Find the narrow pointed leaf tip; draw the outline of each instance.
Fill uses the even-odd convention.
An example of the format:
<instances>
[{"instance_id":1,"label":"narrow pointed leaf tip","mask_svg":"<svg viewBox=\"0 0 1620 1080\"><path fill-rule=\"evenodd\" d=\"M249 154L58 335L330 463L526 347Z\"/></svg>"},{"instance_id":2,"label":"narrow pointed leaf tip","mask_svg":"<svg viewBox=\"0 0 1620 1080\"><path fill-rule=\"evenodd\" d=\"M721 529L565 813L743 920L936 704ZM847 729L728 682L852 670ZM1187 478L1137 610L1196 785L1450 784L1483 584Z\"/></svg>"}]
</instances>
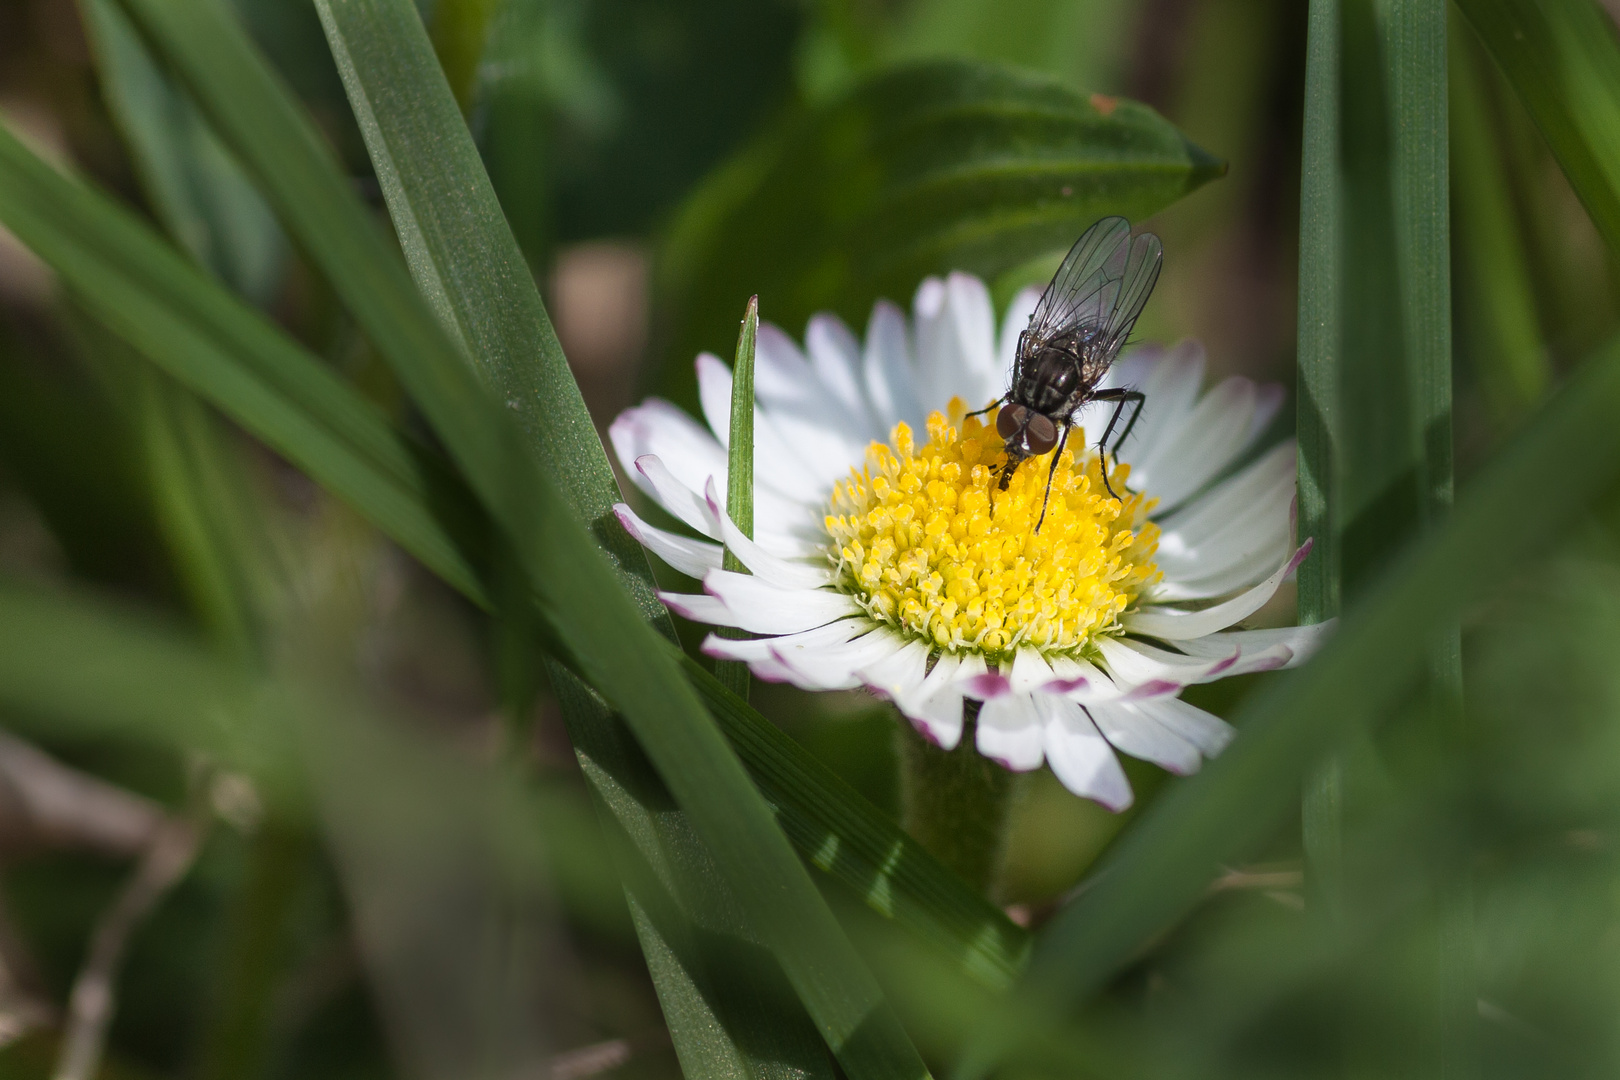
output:
<instances>
[{"instance_id":1,"label":"narrow pointed leaf tip","mask_svg":"<svg viewBox=\"0 0 1620 1080\"><path fill-rule=\"evenodd\" d=\"M758 295L753 295L748 302L739 332L733 372L730 420L726 511L743 536L753 539L754 455L754 374L755 350L758 328ZM717 676L730 690L747 700L750 675L746 663L739 661L718 661L715 668ZM739 557L729 547L724 551L723 567L730 572L749 573ZM732 632L739 637L748 636L740 632Z\"/></svg>"}]
</instances>

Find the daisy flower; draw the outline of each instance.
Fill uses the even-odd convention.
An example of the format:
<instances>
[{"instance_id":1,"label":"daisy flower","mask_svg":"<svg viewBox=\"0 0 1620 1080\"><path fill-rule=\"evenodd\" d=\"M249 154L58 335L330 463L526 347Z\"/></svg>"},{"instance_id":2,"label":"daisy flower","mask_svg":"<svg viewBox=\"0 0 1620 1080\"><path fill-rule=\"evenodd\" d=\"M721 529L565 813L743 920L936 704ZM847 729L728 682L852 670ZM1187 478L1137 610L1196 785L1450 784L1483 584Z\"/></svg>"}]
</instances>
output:
<instances>
[{"instance_id":1,"label":"daisy flower","mask_svg":"<svg viewBox=\"0 0 1620 1080\"><path fill-rule=\"evenodd\" d=\"M1051 455L1025 463L1001 492L992 471L1004 455L994 416L966 417L1006 392L1017 340L1041 294L1021 292L997 332L988 290L976 277L958 273L920 285L910 323L893 303L876 305L863 342L832 315L810 320L803 349L776 327L760 324L756 355L754 539L743 536L725 512L732 372L710 353L695 361L706 428L670 403L653 398L620 414L610 429L615 452L640 489L705 540L653 527L621 503L616 512L627 530L668 565L703 582L703 594L661 593L662 602L689 620L751 632L751 640L709 635L702 648L711 657L746 662L757 677L814 690L867 688L887 698L931 742L950 750L963 738L965 706L977 701L976 750L1013 771L1033 770L1046 762L1069 790L1119 811L1133 800L1115 749L1185 775L1233 738L1229 724L1177 697L1187 685L1298 663L1323 628L1232 629L1263 607L1306 554L1291 538L1296 456L1291 441L1253 457L1251 450L1282 402L1282 389L1233 376L1203 393L1204 357L1198 345L1138 349L1119 358L1104 384L1142 389L1148 404L1108 476L1119 500L1105 490L1099 457L1084 439L1102 430L1111 404L1087 407L1052 474L1046 517L1038 532ZM728 546L750 573L721 569Z\"/></svg>"}]
</instances>

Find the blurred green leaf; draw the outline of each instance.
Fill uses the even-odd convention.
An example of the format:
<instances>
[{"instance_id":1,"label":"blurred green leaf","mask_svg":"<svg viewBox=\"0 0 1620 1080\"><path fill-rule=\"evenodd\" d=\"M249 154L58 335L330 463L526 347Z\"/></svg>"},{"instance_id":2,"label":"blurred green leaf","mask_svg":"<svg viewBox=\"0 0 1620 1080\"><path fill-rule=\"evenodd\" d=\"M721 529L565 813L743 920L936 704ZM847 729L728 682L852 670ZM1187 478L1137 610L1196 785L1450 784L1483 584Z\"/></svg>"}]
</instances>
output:
<instances>
[{"instance_id":1,"label":"blurred green leaf","mask_svg":"<svg viewBox=\"0 0 1620 1080\"><path fill-rule=\"evenodd\" d=\"M110 0L81 0L80 7L95 53L104 98L126 142L149 201L166 229L196 260L258 306L268 305L279 286L287 252L285 239L271 211L199 113L154 64L122 11Z\"/></svg>"},{"instance_id":2,"label":"blurred green leaf","mask_svg":"<svg viewBox=\"0 0 1620 1080\"><path fill-rule=\"evenodd\" d=\"M58 174L0 128L0 214L7 226L60 272L82 306L153 363L236 420L295 465L315 476L457 588L477 592L479 583L461 548L446 533L447 523L466 518L466 501L439 457L397 431L384 416L294 342L151 233L148 227L101 195Z\"/></svg>"},{"instance_id":3,"label":"blurred green leaf","mask_svg":"<svg viewBox=\"0 0 1620 1080\"><path fill-rule=\"evenodd\" d=\"M1190 142L1152 109L1134 102L1079 93L1054 80L982 64L944 61L909 66L877 75L837 103L791 115L707 180L680 212L662 253L657 284L672 327L665 389L679 402L696 401L689 357L729 342L731 314L756 292L771 320L792 329L815 312L826 308L861 326L877 297L908 299L921 277L950 270L967 270L988 278L1066 245L1100 216L1119 213L1138 221L1223 173L1225 165Z\"/></svg>"},{"instance_id":4,"label":"blurred green leaf","mask_svg":"<svg viewBox=\"0 0 1620 1080\"><path fill-rule=\"evenodd\" d=\"M1538 402L1552 384L1552 373L1537 315L1529 261L1513 205L1499 143L1493 128L1489 99L1478 66L1481 61L1471 33L1458 24L1451 46L1451 153L1456 166L1452 171L1461 298L1459 310L1467 315L1467 352L1495 418L1505 427L1515 426Z\"/></svg>"},{"instance_id":5,"label":"blurred green leaf","mask_svg":"<svg viewBox=\"0 0 1620 1080\"><path fill-rule=\"evenodd\" d=\"M618 488L531 278L411 5L322 1L317 5L416 283L489 383L520 418L535 456L555 475L594 480L571 490L574 512L597 525L598 538L613 546L645 614L672 639L674 628L647 584L650 574L644 555L610 516ZM777 1061L811 1075L831 1075L825 1052L789 991L779 1004L789 1012L779 1017L745 1005L783 981L773 962L744 950L719 959L710 939L751 939L747 918L685 818L658 812L671 798L651 774L607 706L558 665L551 672L571 738L607 820L635 839L614 847L679 1057L689 1070L702 1074L748 1073ZM723 896L722 902L694 902L686 896L696 889ZM496 603L526 608L526 597L495 594ZM639 858L654 867L652 878L633 866ZM753 988L716 998L716 987ZM570 443L558 435L570 428L582 436ZM695 917L709 930L708 938L690 924Z\"/></svg>"},{"instance_id":6,"label":"blurred green leaf","mask_svg":"<svg viewBox=\"0 0 1620 1080\"><path fill-rule=\"evenodd\" d=\"M1613 133L1620 129L1620 47L1611 18L1594 0L1458 0L1458 5L1531 114L1598 229L1613 252L1620 252L1620 144Z\"/></svg>"},{"instance_id":7,"label":"blurred green leaf","mask_svg":"<svg viewBox=\"0 0 1620 1080\"><path fill-rule=\"evenodd\" d=\"M1613 417L1620 408L1620 340L1599 351L1468 486L1449 521L1406 549L1347 615L1337 634L1307 666L1274 682L1233 719L1242 735L1199 775L1171 786L1105 859L1091 885L1045 929L1022 986L986 1025L985 1038L961 1075L980 1075L987 1066L1091 995L1141 947L1195 905L1222 865L1233 865L1271 835L1292 806L1298 778L1313 761L1357 726L1382 721L1429 669L1431 641L1466 607L1489 595L1586 517L1620 473L1620 442L1612 437ZM1525 492L1535 491L1536 513L1524 513Z\"/></svg>"}]
</instances>

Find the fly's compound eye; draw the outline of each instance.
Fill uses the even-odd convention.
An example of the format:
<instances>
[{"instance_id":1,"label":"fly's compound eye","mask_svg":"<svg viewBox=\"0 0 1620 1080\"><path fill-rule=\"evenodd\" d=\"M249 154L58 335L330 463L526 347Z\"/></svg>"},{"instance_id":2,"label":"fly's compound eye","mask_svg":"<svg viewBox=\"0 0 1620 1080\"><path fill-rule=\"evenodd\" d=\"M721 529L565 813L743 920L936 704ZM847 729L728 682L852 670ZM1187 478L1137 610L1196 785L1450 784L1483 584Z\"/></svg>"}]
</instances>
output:
<instances>
[{"instance_id":1,"label":"fly's compound eye","mask_svg":"<svg viewBox=\"0 0 1620 1080\"><path fill-rule=\"evenodd\" d=\"M999 411L996 422L996 427L998 434L1004 440L1011 440L1024 425L1024 419L1029 410L1024 406L1017 404L1008 404Z\"/></svg>"},{"instance_id":2,"label":"fly's compound eye","mask_svg":"<svg viewBox=\"0 0 1620 1080\"><path fill-rule=\"evenodd\" d=\"M1043 414L1032 412L1029 416L1026 428L1026 442L1032 454L1037 456L1048 452L1056 445L1058 438L1058 430L1056 424L1049 418Z\"/></svg>"}]
</instances>

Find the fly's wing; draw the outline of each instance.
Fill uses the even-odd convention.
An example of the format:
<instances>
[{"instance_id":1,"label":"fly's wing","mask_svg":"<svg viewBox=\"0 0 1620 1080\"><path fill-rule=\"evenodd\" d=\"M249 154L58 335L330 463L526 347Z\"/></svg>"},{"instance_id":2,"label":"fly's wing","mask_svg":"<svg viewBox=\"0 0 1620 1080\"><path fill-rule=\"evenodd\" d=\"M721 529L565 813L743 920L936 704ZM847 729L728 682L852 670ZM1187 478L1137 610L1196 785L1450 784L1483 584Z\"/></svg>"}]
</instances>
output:
<instances>
[{"instance_id":1,"label":"fly's wing","mask_svg":"<svg viewBox=\"0 0 1620 1080\"><path fill-rule=\"evenodd\" d=\"M1100 378L1131 331L1157 281L1162 262L1162 245L1158 237L1148 232L1131 239L1129 223L1119 216L1099 220L1075 243L1033 312L1027 334L1033 344L1070 336L1081 347L1084 358L1083 380L1090 386Z\"/></svg>"},{"instance_id":2,"label":"fly's wing","mask_svg":"<svg viewBox=\"0 0 1620 1080\"><path fill-rule=\"evenodd\" d=\"M1163 253L1162 244L1156 234L1142 233L1131 243L1112 308L1107 315L1103 339L1107 344L1109 358L1121 346L1129 335L1155 286L1161 269Z\"/></svg>"},{"instance_id":3,"label":"fly's wing","mask_svg":"<svg viewBox=\"0 0 1620 1080\"><path fill-rule=\"evenodd\" d=\"M1108 217L1098 221L1076 241L1043 294L1031 318L1028 329L1031 342L1045 341L1079 328L1102 328L1106 313L1113 309L1118 296L1120 281L1126 268L1130 245L1130 224L1122 217Z\"/></svg>"}]
</instances>

